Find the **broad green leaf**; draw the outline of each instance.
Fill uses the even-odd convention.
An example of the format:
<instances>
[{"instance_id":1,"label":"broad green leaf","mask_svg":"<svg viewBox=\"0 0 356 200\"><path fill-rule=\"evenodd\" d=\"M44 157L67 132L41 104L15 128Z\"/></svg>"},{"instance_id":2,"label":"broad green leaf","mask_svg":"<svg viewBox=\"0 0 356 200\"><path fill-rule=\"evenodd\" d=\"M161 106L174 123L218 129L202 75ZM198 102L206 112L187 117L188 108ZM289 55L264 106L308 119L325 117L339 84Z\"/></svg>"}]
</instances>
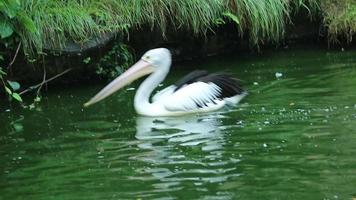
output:
<instances>
[{"instance_id":1,"label":"broad green leaf","mask_svg":"<svg viewBox=\"0 0 356 200\"><path fill-rule=\"evenodd\" d=\"M8 81L10 80L7 81L11 87L13 91L18 91L16 90L20 89L20 84L18 82L14 81Z\"/></svg>"},{"instance_id":2,"label":"broad green leaf","mask_svg":"<svg viewBox=\"0 0 356 200\"><path fill-rule=\"evenodd\" d=\"M3 61L4 59L4 58L1 54L0 56L0 61Z\"/></svg>"},{"instance_id":3,"label":"broad green leaf","mask_svg":"<svg viewBox=\"0 0 356 200\"><path fill-rule=\"evenodd\" d=\"M13 30L10 24L2 18L1 20L0 18L0 33L1 39L7 38L8 37L12 35L14 31Z\"/></svg>"},{"instance_id":4,"label":"broad green leaf","mask_svg":"<svg viewBox=\"0 0 356 200\"><path fill-rule=\"evenodd\" d=\"M240 22L237 16L233 14L230 12L224 12L223 15L227 17L233 21L237 24L240 24Z\"/></svg>"},{"instance_id":5,"label":"broad green leaf","mask_svg":"<svg viewBox=\"0 0 356 200\"><path fill-rule=\"evenodd\" d=\"M12 95L12 91L7 87L5 85L5 88L6 92L10 95Z\"/></svg>"},{"instance_id":6,"label":"broad green leaf","mask_svg":"<svg viewBox=\"0 0 356 200\"><path fill-rule=\"evenodd\" d=\"M2 11L10 18L14 18L17 14L17 13L20 8L20 1L16 0L9 0L7 1L6 2L4 8Z\"/></svg>"},{"instance_id":7,"label":"broad green leaf","mask_svg":"<svg viewBox=\"0 0 356 200\"><path fill-rule=\"evenodd\" d=\"M13 93L12 96L13 98L20 102L22 102L22 100L21 96L17 93Z\"/></svg>"}]
</instances>

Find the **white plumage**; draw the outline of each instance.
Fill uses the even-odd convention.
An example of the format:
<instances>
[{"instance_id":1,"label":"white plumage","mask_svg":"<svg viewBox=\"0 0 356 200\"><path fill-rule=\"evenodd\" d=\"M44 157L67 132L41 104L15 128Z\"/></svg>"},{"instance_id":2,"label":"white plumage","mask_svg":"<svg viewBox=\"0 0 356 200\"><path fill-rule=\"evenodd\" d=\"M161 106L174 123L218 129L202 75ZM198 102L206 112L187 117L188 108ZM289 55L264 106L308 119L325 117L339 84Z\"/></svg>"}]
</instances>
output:
<instances>
[{"instance_id":1,"label":"white plumage","mask_svg":"<svg viewBox=\"0 0 356 200\"><path fill-rule=\"evenodd\" d=\"M221 102L221 100L218 100L218 95L220 94L221 88L218 87L213 83L195 82L184 87L170 94L165 97L163 97L163 101L158 100L158 102L163 104L166 109L170 111L190 111L194 112L196 110L214 106Z\"/></svg>"},{"instance_id":2,"label":"white plumage","mask_svg":"<svg viewBox=\"0 0 356 200\"><path fill-rule=\"evenodd\" d=\"M164 79L169 71L171 63L171 53L166 49L161 48L147 51L137 63L103 89L88 102L84 106L88 106L97 102L105 98L114 92L142 76L150 74L143 82L137 90L134 101L134 106L137 113L147 116L173 116L199 112L209 112L217 110L227 105L236 105L247 93L242 90L237 80L227 75L221 74L215 74L209 75L205 72L199 71L194 72L188 75L174 85L169 86L156 94L152 97L152 101L149 100L152 92Z\"/></svg>"}]
</instances>

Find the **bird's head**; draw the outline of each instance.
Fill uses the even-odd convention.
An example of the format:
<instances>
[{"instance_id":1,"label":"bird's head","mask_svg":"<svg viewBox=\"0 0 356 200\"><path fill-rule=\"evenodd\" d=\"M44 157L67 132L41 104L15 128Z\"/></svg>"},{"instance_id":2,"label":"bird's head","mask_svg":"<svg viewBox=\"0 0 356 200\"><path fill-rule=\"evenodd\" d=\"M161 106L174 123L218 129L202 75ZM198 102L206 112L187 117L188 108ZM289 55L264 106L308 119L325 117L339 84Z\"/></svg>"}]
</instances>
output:
<instances>
[{"instance_id":1,"label":"bird's head","mask_svg":"<svg viewBox=\"0 0 356 200\"><path fill-rule=\"evenodd\" d=\"M165 70L162 68L167 68L168 70L171 64L171 54L169 50L165 48L155 48L157 49L152 49L148 51L141 57L141 61L143 61L149 63L154 69L154 71L159 70Z\"/></svg>"},{"instance_id":2,"label":"bird's head","mask_svg":"<svg viewBox=\"0 0 356 200\"><path fill-rule=\"evenodd\" d=\"M168 72L171 64L171 54L169 50L165 48L159 48L155 49L152 49L146 52L137 63L136 63L126 71L110 83L86 103L83 105L86 107L98 102L112 94L123 87L129 84L135 80L143 76L156 72L164 72L164 73Z\"/></svg>"}]
</instances>

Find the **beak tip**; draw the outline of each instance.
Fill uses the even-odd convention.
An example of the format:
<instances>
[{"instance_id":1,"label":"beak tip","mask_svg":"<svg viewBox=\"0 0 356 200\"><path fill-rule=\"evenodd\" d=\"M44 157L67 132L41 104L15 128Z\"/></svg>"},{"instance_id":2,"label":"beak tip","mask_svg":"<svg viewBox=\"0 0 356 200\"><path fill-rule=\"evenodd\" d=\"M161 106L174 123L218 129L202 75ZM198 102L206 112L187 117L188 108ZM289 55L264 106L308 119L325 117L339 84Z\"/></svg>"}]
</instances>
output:
<instances>
[{"instance_id":1,"label":"beak tip","mask_svg":"<svg viewBox=\"0 0 356 200\"><path fill-rule=\"evenodd\" d=\"M88 107L92 104L89 102L87 102L83 104L84 107Z\"/></svg>"}]
</instances>

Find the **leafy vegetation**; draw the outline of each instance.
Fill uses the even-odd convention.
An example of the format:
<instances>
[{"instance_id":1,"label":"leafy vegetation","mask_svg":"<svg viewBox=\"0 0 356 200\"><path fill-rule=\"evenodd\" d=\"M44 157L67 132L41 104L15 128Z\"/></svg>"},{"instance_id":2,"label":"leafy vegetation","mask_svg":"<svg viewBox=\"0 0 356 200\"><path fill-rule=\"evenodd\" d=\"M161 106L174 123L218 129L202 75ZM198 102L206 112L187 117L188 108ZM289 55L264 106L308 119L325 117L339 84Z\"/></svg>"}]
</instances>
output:
<instances>
[{"instance_id":1,"label":"leafy vegetation","mask_svg":"<svg viewBox=\"0 0 356 200\"><path fill-rule=\"evenodd\" d=\"M104 56L100 58L99 62L96 65L96 73L100 76L106 79L110 80L115 78L119 75L125 70L126 70L133 61L133 57L127 46L123 44L119 43L113 46L111 50L107 52Z\"/></svg>"},{"instance_id":2,"label":"leafy vegetation","mask_svg":"<svg viewBox=\"0 0 356 200\"><path fill-rule=\"evenodd\" d=\"M0 33L1 39L7 38L11 36L15 31L22 29L26 30L27 32L34 33L36 32L36 28L33 23L31 19L27 16L21 8L21 6L20 1L14 0L5 0L0 2Z\"/></svg>"},{"instance_id":3,"label":"leafy vegetation","mask_svg":"<svg viewBox=\"0 0 356 200\"><path fill-rule=\"evenodd\" d=\"M338 41L338 36L344 36L347 42L351 42L353 36L356 32L356 0L325 0L322 5L324 12L324 22L328 29L329 38L333 41Z\"/></svg>"},{"instance_id":4,"label":"leafy vegetation","mask_svg":"<svg viewBox=\"0 0 356 200\"><path fill-rule=\"evenodd\" d=\"M9 49L15 48L18 39L15 34L17 31L22 29L27 31L30 35L36 32L36 29L32 21L23 11L20 6L20 2L15 0L5 0L0 2L0 45L2 45ZM4 67L5 58L6 56L4 52L0 52L0 78L2 86L5 92L8 96L11 101L13 99L22 102L22 97L16 92L20 89L20 85L18 82L7 80L7 70L11 65L10 63L9 67Z\"/></svg>"},{"instance_id":5,"label":"leafy vegetation","mask_svg":"<svg viewBox=\"0 0 356 200\"><path fill-rule=\"evenodd\" d=\"M11 101L13 99L17 101L22 102L22 99L20 95L16 91L20 89L20 84L18 82L6 80L6 75L8 75L4 71L2 67L0 67L0 79L4 89L8 96Z\"/></svg>"}]
</instances>

